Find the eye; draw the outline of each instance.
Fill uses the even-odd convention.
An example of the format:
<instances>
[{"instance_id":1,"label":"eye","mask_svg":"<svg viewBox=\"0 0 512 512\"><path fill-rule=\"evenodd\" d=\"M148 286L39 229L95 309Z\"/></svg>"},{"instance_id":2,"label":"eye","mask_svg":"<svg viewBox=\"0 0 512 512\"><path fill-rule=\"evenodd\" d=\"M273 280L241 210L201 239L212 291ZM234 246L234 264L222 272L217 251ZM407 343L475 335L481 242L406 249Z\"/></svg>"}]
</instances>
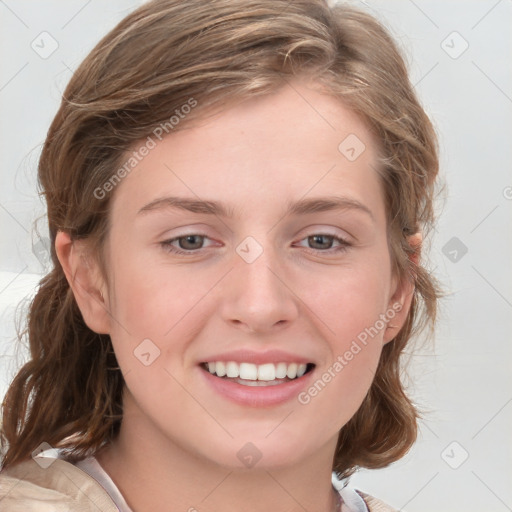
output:
<instances>
[{"instance_id":1,"label":"eye","mask_svg":"<svg viewBox=\"0 0 512 512\"><path fill-rule=\"evenodd\" d=\"M192 255L204 248L205 241L210 240L206 235L198 234L188 234L161 242L160 245L167 251L175 254L188 255ZM303 243L305 242L309 245L305 247L315 252L330 253L338 253L347 250L351 245L349 242L342 238L334 235L317 233L309 236L300 241ZM212 241L209 245L213 245ZM303 247L306 246L299 244Z\"/></svg>"},{"instance_id":2,"label":"eye","mask_svg":"<svg viewBox=\"0 0 512 512\"><path fill-rule=\"evenodd\" d=\"M162 247L167 251L172 253L189 255L200 249L204 248L203 245L208 238L206 235L196 234L188 234L165 241L161 243Z\"/></svg>"},{"instance_id":3,"label":"eye","mask_svg":"<svg viewBox=\"0 0 512 512\"><path fill-rule=\"evenodd\" d=\"M344 239L335 235L317 233L304 238L301 242L305 241L309 246L310 249L326 253L332 253L345 251L351 244ZM333 244L338 244L337 246Z\"/></svg>"}]
</instances>

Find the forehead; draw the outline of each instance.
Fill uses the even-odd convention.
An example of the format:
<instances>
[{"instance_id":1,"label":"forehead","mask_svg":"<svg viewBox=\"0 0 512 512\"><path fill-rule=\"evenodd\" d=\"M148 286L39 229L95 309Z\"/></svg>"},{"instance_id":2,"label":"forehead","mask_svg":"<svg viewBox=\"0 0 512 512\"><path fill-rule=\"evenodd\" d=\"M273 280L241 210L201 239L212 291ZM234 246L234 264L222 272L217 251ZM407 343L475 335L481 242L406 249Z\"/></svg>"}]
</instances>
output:
<instances>
[{"instance_id":1,"label":"forehead","mask_svg":"<svg viewBox=\"0 0 512 512\"><path fill-rule=\"evenodd\" d=\"M125 216L135 215L145 205L166 195L213 199L228 205L230 210L239 216L278 208L279 204L286 206L298 199L310 196L342 194L362 203L369 203L376 218L384 217L383 197L377 171L377 144L372 134L363 121L340 101L319 91L317 87L298 82L288 84L273 94L254 98L234 106L229 106L212 116L186 125L186 118L181 129L168 135L161 140L155 139L151 149L122 181L115 191L113 209Z\"/></svg>"}]
</instances>

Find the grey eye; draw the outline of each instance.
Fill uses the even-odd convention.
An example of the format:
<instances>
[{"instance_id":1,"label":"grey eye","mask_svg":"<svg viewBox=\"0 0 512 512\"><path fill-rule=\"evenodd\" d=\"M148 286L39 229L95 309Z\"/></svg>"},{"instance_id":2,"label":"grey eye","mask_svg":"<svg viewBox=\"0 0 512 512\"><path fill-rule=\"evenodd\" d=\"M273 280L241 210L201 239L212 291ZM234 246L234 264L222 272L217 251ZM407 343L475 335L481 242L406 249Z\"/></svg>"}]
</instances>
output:
<instances>
[{"instance_id":1,"label":"grey eye","mask_svg":"<svg viewBox=\"0 0 512 512\"><path fill-rule=\"evenodd\" d=\"M205 237L201 235L186 235L188 236L179 237L177 240L180 248L187 250L193 250L200 249L204 242Z\"/></svg>"},{"instance_id":2,"label":"grey eye","mask_svg":"<svg viewBox=\"0 0 512 512\"><path fill-rule=\"evenodd\" d=\"M329 249L333 246L334 236L328 235L312 235L307 238L309 244L312 244L312 248L317 249Z\"/></svg>"}]
</instances>

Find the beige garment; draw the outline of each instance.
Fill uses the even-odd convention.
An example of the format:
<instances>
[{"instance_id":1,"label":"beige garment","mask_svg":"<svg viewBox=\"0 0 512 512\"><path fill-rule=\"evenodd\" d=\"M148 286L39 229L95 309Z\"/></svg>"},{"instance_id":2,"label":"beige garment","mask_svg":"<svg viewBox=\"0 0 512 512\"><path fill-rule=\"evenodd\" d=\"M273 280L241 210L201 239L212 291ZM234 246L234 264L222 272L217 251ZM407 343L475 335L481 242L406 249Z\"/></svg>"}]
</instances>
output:
<instances>
[{"instance_id":1,"label":"beige garment","mask_svg":"<svg viewBox=\"0 0 512 512\"><path fill-rule=\"evenodd\" d=\"M0 472L0 511L5 512L118 512L117 507L103 487L95 480L86 473L72 464L60 459L43 459L47 461L51 460L51 464L45 468L40 466L40 462L31 459L8 468ZM367 505L370 512L396 512L396 510L373 497L358 491Z\"/></svg>"},{"instance_id":2,"label":"beige garment","mask_svg":"<svg viewBox=\"0 0 512 512\"><path fill-rule=\"evenodd\" d=\"M391 507L380 500L361 491L355 491L362 497L366 504L370 512L398 512L396 509Z\"/></svg>"},{"instance_id":3,"label":"beige garment","mask_svg":"<svg viewBox=\"0 0 512 512\"><path fill-rule=\"evenodd\" d=\"M26 461L3 470L0 474L0 511L6 512L118 512L117 508L108 494L98 482L72 464L60 459L43 459L52 463L47 468L42 467L33 459Z\"/></svg>"}]
</instances>

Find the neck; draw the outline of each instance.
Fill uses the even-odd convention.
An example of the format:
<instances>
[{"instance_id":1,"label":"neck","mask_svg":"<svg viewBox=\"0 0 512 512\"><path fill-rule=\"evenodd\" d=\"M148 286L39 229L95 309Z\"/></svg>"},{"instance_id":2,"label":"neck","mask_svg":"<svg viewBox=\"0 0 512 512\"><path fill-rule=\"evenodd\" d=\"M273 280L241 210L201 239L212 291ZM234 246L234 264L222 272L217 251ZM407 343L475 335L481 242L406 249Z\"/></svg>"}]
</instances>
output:
<instances>
[{"instance_id":1,"label":"neck","mask_svg":"<svg viewBox=\"0 0 512 512\"><path fill-rule=\"evenodd\" d=\"M167 510L171 503L174 510L221 512L259 512L273 510L292 512L332 512L336 509L337 495L331 484L331 468L336 439L299 463L292 466L266 467L257 465L250 469L244 469L220 466L213 461L178 445L156 429L149 431L142 416L137 414L132 415L125 410L119 437L97 454L97 459L113 480L134 512L146 510Z\"/></svg>"}]
</instances>

